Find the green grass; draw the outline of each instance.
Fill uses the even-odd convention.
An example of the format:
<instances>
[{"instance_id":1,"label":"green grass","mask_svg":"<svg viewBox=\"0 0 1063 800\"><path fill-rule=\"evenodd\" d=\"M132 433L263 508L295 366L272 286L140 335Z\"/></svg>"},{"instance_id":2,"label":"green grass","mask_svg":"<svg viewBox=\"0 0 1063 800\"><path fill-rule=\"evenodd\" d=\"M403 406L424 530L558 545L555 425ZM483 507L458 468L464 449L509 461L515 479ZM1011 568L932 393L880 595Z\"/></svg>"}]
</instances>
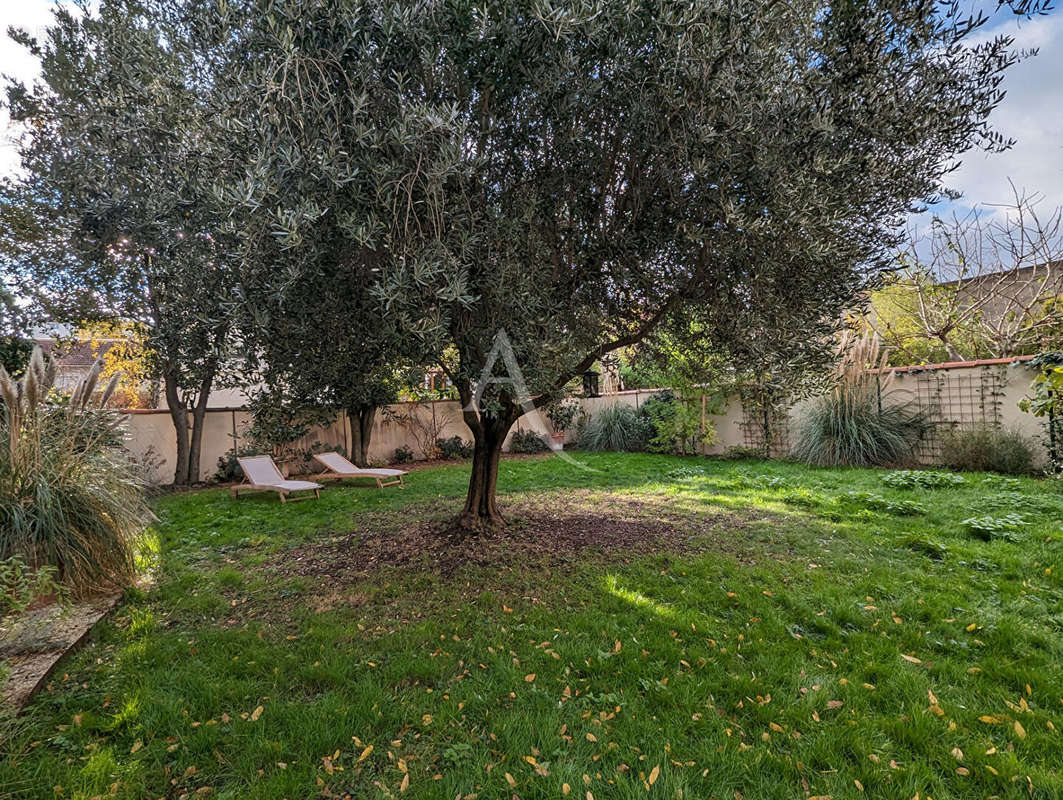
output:
<instances>
[{"instance_id":1,"label":"green grass","mask_svg":"<svg viewBox=\"0 0 1063 800\"><path fill-rule=\"evenodd\" d=\"M314 544L355 532L337 551L358 562L360 536L378 526L399 537L402 525L458 510L468 467L427 468L410 476L406 491L329 488L318 501L281 505L273 495L230 499L219 489L159 499L160 574L154 590L131 594L7 734L0 763L0 798L176 798L201 791L220 798L561 798L635 798L913 798L1063 797L1063 492L1046 482L968 474L960 486L894 490L876 470L813 469L777 462L722 462L643 455L587 454L588 472L553 458L502 463L502 508L581 506L605 518L622 514L618 495L693 521L718 515L687 548L641 556L598 552L541 563L515 550L501 563L439 571L431 565L369 569L356 578L295 576L280 569ZM1004 538L978 539L961 521L1015 512L1029 523Z\"/></svg>"}]
</instances>

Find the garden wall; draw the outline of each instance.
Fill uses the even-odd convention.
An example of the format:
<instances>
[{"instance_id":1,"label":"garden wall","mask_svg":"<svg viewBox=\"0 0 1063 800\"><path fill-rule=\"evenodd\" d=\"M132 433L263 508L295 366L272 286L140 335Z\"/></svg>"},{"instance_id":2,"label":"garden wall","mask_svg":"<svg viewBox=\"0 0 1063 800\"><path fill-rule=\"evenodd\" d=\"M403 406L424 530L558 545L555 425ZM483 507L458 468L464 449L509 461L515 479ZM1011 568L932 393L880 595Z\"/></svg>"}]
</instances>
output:
<instances>
[{"instance_id":1,"label":"garden wall","mask_svg":"<svg viewBox=\"0 0 1063 800\"><path fill-rule=\"evenodd\" d=\"M896 370L889 401L916 404L928 414L939 429L946 427L1006 426L1016 428L1041 444L1041 422L1019 410L1017 404L1026 393L1035 374L1020 359L973 362ZM706 421L717 430L718 442L706 448L706 454L719 454L734 446L763 448L766 437L775 456L790 452L791 430L806 403L765 415L763 411L746 407L740 398L733 397L719 410L707 405ZM161 485L170 482L176 453L171 419L167 410L130 411L128 449L148 467L152 481ZM252 415L243 407L208 410L201 457L201 478L210 479L216 471L219 459L235 445L245 444ZM471 433L463 421L458 400L439 400L421 404L401 403L390 406L396 415L414 414L428 422L434 418L442 438L456 436L471 440ZM386 414L378 413L372 434L370 455L373 460L391 461L397 447L408 447L417 459L424 457L409 429ZM308 448L314 444L349 448L350 430L344 415L339 415L333 425L317 428L295 445ZM613 393L579 401L591 417L605 407L619 402L638 408L654 391L641 390ZM931 435L920 452L921 461L932 465L939 453L938 437ZM531 429L546 432L528 415L516 422L512 431Z\"/></svg>"}]
</instances>

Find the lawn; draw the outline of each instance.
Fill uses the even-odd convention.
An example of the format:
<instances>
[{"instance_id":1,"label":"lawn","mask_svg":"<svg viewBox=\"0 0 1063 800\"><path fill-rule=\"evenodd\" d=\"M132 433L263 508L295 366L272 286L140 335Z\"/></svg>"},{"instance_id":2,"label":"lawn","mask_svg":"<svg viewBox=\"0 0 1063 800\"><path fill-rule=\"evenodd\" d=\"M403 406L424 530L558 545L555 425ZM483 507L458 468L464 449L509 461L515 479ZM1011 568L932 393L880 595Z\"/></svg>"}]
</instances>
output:
<instances>
[{"instance_id":1,"label":"lawn","mask_svg":"<svg viewBox=\"0 0 1063 800\"><path fill-rule=\"evenodd\" d=\"M1 798L316 798L711 798L959 798L1063 796L1063 494L1057 484L970 474L956 485L906 488L887 485L883 470L811 469L779 462L731 462L613 454L579 456L592 471L551 458L504 461L500 482L511 531L470 544L442 539L436 525L459 508L468 466L429 467L410 476L407 490L331 488L317 501L281 505L272 494L230 500L224 489L173 495L157 501L160 568L155 588L129 597L5 735L0 772ZM962 520L1012 514L1029 524L984 521L973 531Z\"/></svg>"}]
</instances>

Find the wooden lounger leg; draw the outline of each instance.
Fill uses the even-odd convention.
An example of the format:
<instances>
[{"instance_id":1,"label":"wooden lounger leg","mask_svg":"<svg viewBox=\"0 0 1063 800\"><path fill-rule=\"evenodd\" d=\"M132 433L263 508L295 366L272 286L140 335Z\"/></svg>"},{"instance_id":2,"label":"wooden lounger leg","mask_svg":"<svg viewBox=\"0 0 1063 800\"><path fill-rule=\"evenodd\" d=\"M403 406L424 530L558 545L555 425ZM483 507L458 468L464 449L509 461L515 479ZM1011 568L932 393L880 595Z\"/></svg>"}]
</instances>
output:
<instances>
[{"instance_id":1,"label":"wooden lounger leg","mask_svg":"<svg viewBox=\"0 0 1063 800\"><path fill-rule=\"evenodd\" d=\"M279 493L282 504L287 502L286 496L286 492L282 490Z\"/></svg>"}]
</instances>

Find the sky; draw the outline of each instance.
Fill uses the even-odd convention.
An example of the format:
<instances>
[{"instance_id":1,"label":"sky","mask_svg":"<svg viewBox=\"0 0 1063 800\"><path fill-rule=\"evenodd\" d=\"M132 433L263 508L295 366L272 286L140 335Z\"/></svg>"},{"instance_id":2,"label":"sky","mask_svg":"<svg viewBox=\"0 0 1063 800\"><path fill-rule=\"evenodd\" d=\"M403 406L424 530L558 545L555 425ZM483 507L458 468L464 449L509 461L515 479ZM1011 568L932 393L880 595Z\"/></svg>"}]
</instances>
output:
<instances>
[{"instance_id":1,"label":"sky","mask_svg":"<svg viewBox=\"0 0 1063 800\"><path fill-rule=\"evenodd\" d=\"M963 198L950 206L934 208L930 213L963 213L970 209L993 210L994 204L1006 203L1011 197L1010 178L1019 189L1042 197L1043 208L1063 207L1063 10L1056 10L1048 15L1026 20L1002 14L978 35L985 37L1004 31L1013 36L1018 48L1039 48L1039 55L1012 68L1005 79L1006 97L990 119L994 127L1006 136L1016 140L1016 145L1006 153L994 154L973 151L963 155L960 169L948 177L948 186L962 192ZM0 0L0 32L13 25L38 33L49 22L54 5L52 0ZM30 81L36 74L35 60L3 34L0 38L0 74ZM0 110L0 177L17 169L17 160L11 141L11 126L5 111ZM920 226L929 215L912 221Z\"/></svg>"}]
</instances>

